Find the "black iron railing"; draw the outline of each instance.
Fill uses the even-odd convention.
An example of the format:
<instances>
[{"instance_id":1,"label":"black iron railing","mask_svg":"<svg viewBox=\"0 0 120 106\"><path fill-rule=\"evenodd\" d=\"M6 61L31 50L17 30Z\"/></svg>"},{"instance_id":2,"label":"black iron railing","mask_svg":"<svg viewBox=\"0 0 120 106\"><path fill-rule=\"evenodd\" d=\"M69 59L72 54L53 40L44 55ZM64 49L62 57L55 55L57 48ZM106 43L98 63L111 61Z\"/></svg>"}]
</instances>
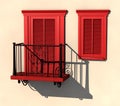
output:
<instances>
[{"instance_id":1,"label":"black iron railing","mask_svg":"<svg viewBox=\"0 0 120 106\"><path fill-rule=\"evenodd\" d=\"M56 77L57 74L61 78L64 73L64 64L65 60L63 56L61 55L64 55L64 45L60 44L61 45L32 45L28 44L20 43L19 44L13 43L13 75L22 75L24 73L25 75L36 74L34 75L45 74L49 77L50 76Z\"/></svg>"},{"instance_id":2,"label":"black iron railing","mask_svg":"<svg viewBox=\"0 0 120 106\"><path fill-rule=\"evenodd\" d=\"M56 45L35 45L19 43L20 44L13 43L13 75L22 75L23 72L26 76L33 75L42 75L46 74L47 77L51 76L54 77L63 77L63 74L70 74L75 80L79 80L79 81L82 86L83 78L83 67L86 68L86 75L85 82L86 80L85 87L85 88L89 88L89 79L88 81L89 75L89 62L86 60L81 60L80 57L75 50L73 50L68 44L62 45L64 44ZM81 79L78 79L79 78Z\"/></svg>"},{"instance_id":3,"label":"black iron railing","mask_svg":"<svg viewBox=\"0 0 120 106\"><path fill-rule=\"evenodd\" d=\"M70 46L67 44L65 44L66 61L65 64L65 72L71 75L74 79L80 83L80 84L85 87L85 88L89 93L89 61L87 60L82 60L78 53ZM85 81L84 84L84 86L83 84L83 80Z\"/></svg>"}]
</instances>

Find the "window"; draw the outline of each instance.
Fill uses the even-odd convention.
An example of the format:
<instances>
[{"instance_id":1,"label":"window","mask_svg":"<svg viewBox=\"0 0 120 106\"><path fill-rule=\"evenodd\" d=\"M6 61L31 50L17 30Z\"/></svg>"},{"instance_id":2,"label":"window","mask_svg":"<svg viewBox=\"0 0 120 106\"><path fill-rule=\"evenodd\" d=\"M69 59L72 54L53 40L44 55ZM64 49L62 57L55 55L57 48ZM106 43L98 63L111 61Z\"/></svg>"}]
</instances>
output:
<instances>
[{"instance_id":1,"label":"window","mask_svg":"<svg viewBox=\"0 0 120 106\"><path fill-rule=\"evenodd\" d=\"M107 19L108 13L111 11L107 10L78 10L76 11L78 15L78 54L79 54L81 59L92 60L106 60L107 58Z\"/></svg>"}]
</instances>

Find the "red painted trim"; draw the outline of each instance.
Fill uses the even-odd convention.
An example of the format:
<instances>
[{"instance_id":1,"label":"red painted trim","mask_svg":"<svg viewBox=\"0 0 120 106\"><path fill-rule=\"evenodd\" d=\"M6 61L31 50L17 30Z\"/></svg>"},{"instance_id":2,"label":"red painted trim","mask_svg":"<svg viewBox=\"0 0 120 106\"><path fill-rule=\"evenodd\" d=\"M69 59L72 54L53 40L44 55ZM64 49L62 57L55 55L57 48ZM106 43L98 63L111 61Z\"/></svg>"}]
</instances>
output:
<instances>
[{"instance_id":1,"label":"red painted trim","mask_svg":"<svg viewBox=\"0 0 120 106\"><path fill-rule=\"evenodd\" d=\"M67 10L22 10L22 13L67 13Z\"/></svg>"},{"instance_id":2,"label":"red painted trim","mask_svg":"<svg viewBox=\"0 0 120 106\"><path fill-rule=\"evenodd\" d=\"M38 76L29 76L23 75L25 76L21 75L23 76L19 76L17 75L18 76L13 76L12 74L11 79L16 80L28 80L41 81L54 82L63 82L70 77L68 76L70 75L66 74L61 78L57 77L52 77L40 76L36 75Z\"/></svg>"},{"instance_id":3,"label":"red painted trim","mask_svg":"<svg viewBox=\"0 0 120 106\"><path fill-rule=\"evenodd\" d=\"M109 12L110 14L110 10L76 10L77 13L104 13L104 12L108 14Z\"/></svg>"}]
</instances>

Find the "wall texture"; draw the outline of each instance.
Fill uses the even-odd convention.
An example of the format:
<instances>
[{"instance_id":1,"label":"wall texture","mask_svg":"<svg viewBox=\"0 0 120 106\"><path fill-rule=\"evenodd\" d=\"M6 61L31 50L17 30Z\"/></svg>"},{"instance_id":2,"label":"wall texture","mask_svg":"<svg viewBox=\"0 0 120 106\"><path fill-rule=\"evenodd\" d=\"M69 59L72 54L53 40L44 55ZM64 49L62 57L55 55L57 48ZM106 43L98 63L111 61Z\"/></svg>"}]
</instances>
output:
<instances>
[{"instance_id":1,"label":"wall texture","mask_svg":"<svg viewBox=\"0 0 120 106\"><path fill-rule=\"evenodd\" d=\"M1 71L0 78L0 106L48 106L52 105L53 106L59 106L63 105L70 106L112 106L119 106L120 104L119 100L120 96L119 94L120 90L120 85L119 83L120 79L119 74L120 76L120 60L119 62L120 56L120 51L119 47L120 43L120 31L119 27L120 23L119 18L120 20L120 16L119 12L120 8L119 4L120 4L119 0L63 0L22 0L24 1L18 0L1 0L0 5L0 73ZM26 9L37 10L35 9L41 10L45 9L50 10L54 9L56 10L63 9L68 10L68 13L66 17L66 42L69 44L77 51L77 43L78 31L77 27L78 19L76 12L77 9L110 9L111 13L109 14L108 23L108 52L107 61L101 62L103 61L90 61L89 70L89 82L90 94L94 97L91 99L84 99L82 100L77 98L71 97L61 97L57 96L57 94L53 96L52 95L47 97L42 95L37 91L33 91L27 86L25 87L21 85L17 84L17 81L10 80L10 76L12 73L12 42L23 42L24 33L23 22L23 16L21 12L21 10L25 10L23 9L28 10ZM49 88L50 83L45 83L41 82L40 84L43 83L41 89L43 89L44 87L45 92L49 92L49 93L56 89ZM66 89L70 90L73 86L70 84L72 84L70 80L68 80L68 84L66 81L63 88L62 89L64 94ZM74 91L71 91L72 95L73 95L76 90L72 89ZM59 90L62 94L62 91L57 89L59 93ZM47 86L46 88L45 90L45 86ZM80 95L82 94L81 92Z\"/></svg>"}]
</instances>

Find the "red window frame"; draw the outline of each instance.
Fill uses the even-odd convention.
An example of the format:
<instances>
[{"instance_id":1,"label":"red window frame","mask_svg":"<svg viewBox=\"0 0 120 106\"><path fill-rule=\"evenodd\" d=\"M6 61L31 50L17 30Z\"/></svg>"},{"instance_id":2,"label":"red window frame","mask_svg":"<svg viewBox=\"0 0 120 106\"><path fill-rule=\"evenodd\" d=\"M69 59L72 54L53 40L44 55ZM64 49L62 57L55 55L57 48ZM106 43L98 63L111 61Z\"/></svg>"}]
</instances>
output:
<instances>
[{"instance_id":1,"label":"red window frame","mask_svg":"<svg viewBox=\"0 0 120 106\"><path fill-rule=\"evenodd\" d=\"M78 15L78 53L81 59L90 60L106 60L107 58L107 17L110 11L111 10L76 10L76 11Z\"/></svg>"}]
</instances>

